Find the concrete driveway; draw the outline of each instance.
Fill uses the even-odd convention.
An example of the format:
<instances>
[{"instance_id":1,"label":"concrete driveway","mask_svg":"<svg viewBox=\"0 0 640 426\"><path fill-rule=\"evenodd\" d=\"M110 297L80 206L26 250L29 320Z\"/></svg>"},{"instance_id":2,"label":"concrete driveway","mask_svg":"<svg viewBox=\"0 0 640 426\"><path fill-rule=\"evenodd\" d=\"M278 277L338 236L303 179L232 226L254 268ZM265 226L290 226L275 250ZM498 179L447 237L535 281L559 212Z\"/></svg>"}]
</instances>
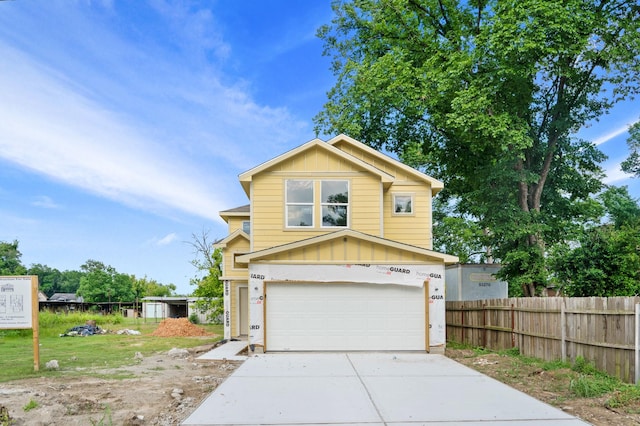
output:
<instances>
[{"instance_id":1,"label":"concrete driveway","mask_svg":"<svg viewBox=\"0 0 640 426\"><path fill-rule=\"evenodd\" d=\"M491 424L529 426L539 425L575 426L588 424L558 409L546 404L441 355L409 353L279 353L258 355L249 358L198 407L182 424L187 425L372 425L408 425L485 426Z\"/></svg>"}]
</instances>

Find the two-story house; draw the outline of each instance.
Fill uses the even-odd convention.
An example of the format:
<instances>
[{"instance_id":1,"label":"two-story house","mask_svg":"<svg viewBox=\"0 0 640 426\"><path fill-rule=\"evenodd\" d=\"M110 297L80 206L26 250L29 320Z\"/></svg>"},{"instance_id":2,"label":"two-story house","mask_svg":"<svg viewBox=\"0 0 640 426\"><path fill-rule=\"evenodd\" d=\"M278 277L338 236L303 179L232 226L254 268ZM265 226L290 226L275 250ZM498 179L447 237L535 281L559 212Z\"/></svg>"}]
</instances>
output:
<instances>
[{"instance_id":1,"label":"two-story house","mask_svg":"<svg viewBox=\"0 0 640 426\"><path fill-rule=\"evenodd\" d=\"M326 142L315 139L238 175L240 182L249 199L249 205L219 212L229 227L229 235L215 244L223 250L224 311L225 338L248 335L249 344L267 351L342 350L442 350L445 343L444 283L445 265L457 262L456 257L432 251L432 199L443 187L442 183L345 135L340 135Z\"/></svg>"}]
</instances>

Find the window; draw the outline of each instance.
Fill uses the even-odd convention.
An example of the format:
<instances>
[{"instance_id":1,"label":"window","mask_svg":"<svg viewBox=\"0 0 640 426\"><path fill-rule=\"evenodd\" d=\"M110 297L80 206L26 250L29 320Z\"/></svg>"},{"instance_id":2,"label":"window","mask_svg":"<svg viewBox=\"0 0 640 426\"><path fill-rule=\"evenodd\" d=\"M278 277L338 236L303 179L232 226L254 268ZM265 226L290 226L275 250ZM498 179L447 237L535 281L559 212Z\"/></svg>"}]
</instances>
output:
<instances>
[{"instance_id":1,"label":"window","mask_svg":"<svg viewBox=\"0 0 640 426\"><path fill-rule=\"evenodd\" d=\"M287 227L313 227L314 196L314 188L313 181L309 180L286 180L286 221Z\"/></svg>"},{"instance_id":2,"label":"window","mask_svg":"<svg viewBox=\"0 0 640 426\"><path fill-rule=\"evenodd\" d=\"M243 221L242 224L242 231L246 233L246 234L250 234L250 221Z\"/></svg>"},{"instance_id":3,"label":"window","mask_svg":"<svg viewBox=\"0 0 640 426\"><path fill-rule=\"evenodd\" d=\"M393 197L393 213L396 215L413 215L413 195L407 194L395 194Z\"/></svg>"},{"instance_id":4,"label":"window","mask_svg":"<svg viewBox=\"0 0 640 426\"><path fill-rule=\"evenodd\" d=\"M348 223L349 189L348 181L321 181L322 227L346 227Z\"/></svg>"},{"instance_id":5,"label":"window","mask_svg":"<svg viewBox=\"0 0 640 426\"><path fill-rule=\"evenodd\" d=\"M295 227L347 227L349 214L349 180L323 180L319 181L307 180L286 180L286 226L290 228ZM313 220L319 214L321 218L320 226ZM320 196L315 196L318 191Z\"/></svg>"}]
</instances>

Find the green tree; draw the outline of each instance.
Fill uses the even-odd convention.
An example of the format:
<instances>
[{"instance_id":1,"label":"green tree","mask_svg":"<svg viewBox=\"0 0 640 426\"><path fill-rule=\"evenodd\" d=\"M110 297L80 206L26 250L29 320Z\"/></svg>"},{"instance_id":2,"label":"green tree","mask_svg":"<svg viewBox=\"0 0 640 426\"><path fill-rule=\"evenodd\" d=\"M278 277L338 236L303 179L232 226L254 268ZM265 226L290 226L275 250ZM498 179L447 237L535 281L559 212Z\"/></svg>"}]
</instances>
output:
<instances>
[{"instance_id":1,"label":"green tree","mask_svg":"<svg viewBox=\"0 0 640 426\"><path fill-rule=\"evenodd\" d=\"M633 174L637 177L640 177L640 120L630 127L627 142L630 152L629 156L621 165L622 170L628 173Z\"/></svg>"},{"instance_id":2,"label":"green tree","mask_svg":"<svg viewBox=\"0 0 640 426\"><path fill-rule=\"evenodd\" d=\"M558 280L563 293L568 296L578 297L595 296L634 296L640 293L640 227L631 227L625 226L619 229L610 224L589 229L578 239L578 247L555 254L556 263L555 268Z\"/></svg>"},{"instance_id":3,"label":"green tree","mask_svg":"<svg viewBox=\"0 0 640 426\"><path fill-rule=\"evenodd\" d=\"M27 274L32 275L38 275L39 289L47 295L47 297L51 297L55 293L60 293L62 275L60 271L54 268L52 268L46 265L36 264L32 264L27 271Z\"/></svg>"},{"instance_id":4,"label":"green tree","mask_svg":"<svg viewBox=\"0 0 640 426\"><path fill-rule=\"evenodd\" d=\"M222 275L222 253L221 249L215 249L207 231L203 230L200 235L192 234L192 241L188 243L193 247L194 258L191 263L196 268L197 272L195 277L191 279L190 284L196 286L192 296L201 298L196 303L196 307L202 312L207 314L208 319L213 322L218 322L223 312L223 284L220 278Z\"/></svg>"},{"instance_id":5,"label":"green tree","mask_svg":"<svg viewBox=\"0 0 640 426\"><path fill-rule=\"evenodd\" d=\"M610 187L599 196L609 222L604 224L594 224L579 235L576 241L569 241L564 245L557 245L551 257L553 268L560 288L565 295L578 297L593 296L631 296L640 294L640 204L629 195L626 187Z\"/></svg>"},{"instance_id":6,"label":"green tree","mask_svg":"<svg viewBox=\"0 0 640 426\"><path fill-rule=\"evenodd\" d=\"M134 283L133 285L135 294L138 299L149 296L158 297L166 297L175 295L176 286L173 284L164 285L155 280L146 277L139 279L134 278Z\"/></svg>"},{"instance_id":7,"label":"green tree","mask_svg":"<svg viewBox=\"0 0 640 426\"><path fill-rule=\"evenodd\" d=\"M83 275L83 272L74 270L66 270L61 273L61 279L60 277L59 287L58 291L62 293L76 293L80 285L80 281Z\"/></svg>"},{"instance_id":8,"label":"green tree","mask_svg":"<svg viewBox=\"0 0 640 426\"><path fill-rule=\"evenodd\" d=\"M27 269L22 265L21 260L22 255L18 247L20 243L15 239L12 243L0 241L0 276L4 275L8 276L19 275L24 275L27 273Z\"/></svg>"},{"instance_id":9,"label":"green tree","mask_svg":"<svg viewBox=\"0 0 640 426\"><path fill-rule=\"evenodd\" d=\"M457 213L456 206L445 197L440 197L433 200L433 249L442 252L454 255L459 258L460 263L486 263L492 261L490 254L488 254L484 246L485 234L474 219Z\"/></svg>"},{"instance_id":10,"label":"green tree","mask_svg":"<svg viewBox=\"0 0 640 426\"><path fill-rule=\"evenodd\" d=\"M626 225L632 227L640 224L640 204L638 200L631 197L626 186L616 187L611 186L607 188L599 197L613 225L618 229Z\"/></svg>"},{"instance_id":11,"label":"green tree","mask_svg":"<svg viewBox=\"0 0 640 426\"><path fill-rule=\"evenodd\" d=\"M608 112L615 103L640 92L640 25L638 3L625 1L567 0L559 3L540 0L474 1L435 0L361 0L333 2L334 20L319 30L327 54L333 55L333 70L338 79L322 112L315 119L317 132L346 133L378 149L387 149L402 158L421 153L423 170L442 180L455 199L459 216L472 219L486 234L493 255L504 264L503 273L516 290L531 296L548 281L547 248L566 236L580 232L583 223L597 218L598 204L589 196L601 190L603 154L592 144L574 136L584 124Z\"/></svg>"},{"instance_id":12,"label":"green tree","mask_svg":"<svg viewBox=\"0 0 640 426\"><path fill-rule=\"evenodd\" d=\"M78 289L77 294L83 297L86 302L129 302L133 301L135 296L133 290L133 278L129 275L119 273L111 266L107 266L101 262L93 260L89 260L80 267L85 274L80 280L80 285Z\"/></svg>"}]
</instances>

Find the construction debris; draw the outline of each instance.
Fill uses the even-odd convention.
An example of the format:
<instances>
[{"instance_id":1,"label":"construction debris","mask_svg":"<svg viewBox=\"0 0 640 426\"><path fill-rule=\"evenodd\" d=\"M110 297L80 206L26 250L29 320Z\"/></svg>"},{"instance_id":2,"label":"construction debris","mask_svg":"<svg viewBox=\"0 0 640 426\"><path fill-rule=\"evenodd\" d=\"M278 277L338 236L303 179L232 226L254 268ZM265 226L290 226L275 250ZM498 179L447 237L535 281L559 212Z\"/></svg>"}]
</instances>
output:
<instances>
[{"instance_id":1,"label":"construction debris","mask_svg":"<svg viewBox=\"0 0 640 426\"><path fill-rule=\"evenodd\" d=\"M204 329L193 324L186 318L167 318L161 322L156 330L152 334L153 336L160 337L180 337L203 336L214 335L209 333Z\"/></svg>"}]
</instances>

